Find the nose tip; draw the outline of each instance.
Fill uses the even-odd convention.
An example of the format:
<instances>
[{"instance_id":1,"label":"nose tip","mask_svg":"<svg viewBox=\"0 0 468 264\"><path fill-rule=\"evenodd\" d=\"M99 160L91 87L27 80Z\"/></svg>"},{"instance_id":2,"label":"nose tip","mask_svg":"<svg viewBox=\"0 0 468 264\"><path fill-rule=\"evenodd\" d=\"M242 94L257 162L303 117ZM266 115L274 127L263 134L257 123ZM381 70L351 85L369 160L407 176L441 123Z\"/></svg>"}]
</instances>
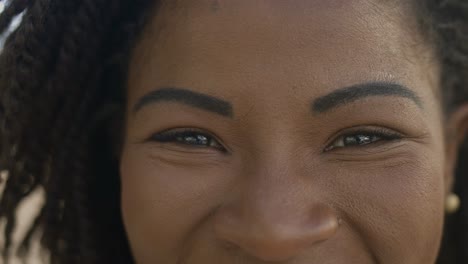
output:
<instances>
[{"instance_id":1,"label":"nose tip","mask_svg":"<svg viewBox=\"0 0 468 264\"><path fill-rule=\"evenodd\" d=\"M220 239L238 248L249 255L259 260L270 262L280 262L292 259L299 255L304 251L313 247L313 246L330 238L334 235L338 227L338 219L333 211L324 207L315 208L308 217L293 217L290 215L267 219L256 217L240 217L227 210L216 215L215 224L215 232Z\"/></svg>"}]
</instances>

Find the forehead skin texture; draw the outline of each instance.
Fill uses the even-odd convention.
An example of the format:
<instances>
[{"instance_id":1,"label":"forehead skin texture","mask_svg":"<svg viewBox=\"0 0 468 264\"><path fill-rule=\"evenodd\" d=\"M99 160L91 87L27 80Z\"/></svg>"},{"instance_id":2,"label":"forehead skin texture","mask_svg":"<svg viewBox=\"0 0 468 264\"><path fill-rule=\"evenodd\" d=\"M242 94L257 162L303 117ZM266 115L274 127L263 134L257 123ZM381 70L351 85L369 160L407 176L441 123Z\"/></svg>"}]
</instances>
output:
<instances>
[{"instance_id":1,"label":"forehead skin texture","mask_svg":"<svg viewBox=\"0 0 468 264\"><path fill-rule=\"evenodd\" d=\"M137 263L197 264L214 263L281 263L285 264L338 263L426 264L435 262L440 244L444 214L443 203L446 190L444 141L440 105L435 92L438 88L437 65L432 63L430 51L418 34L411 9L404 1L370 1L266 0L184 1L162 3L133 51L129 74L125 138L121 155L122 212L130 244ZM315 111L313 106L318 98L338 98L336 91L345 91L345 99L324 111ZM408 93L396 93L391 87L400 87ZM188 131L188 133L173 136L172 132ZM228 108L233 112L214 111ZM370 140L370 144L354 144ZM383 88L393 92L385 95Z\"/></svg>"}]
</instances>

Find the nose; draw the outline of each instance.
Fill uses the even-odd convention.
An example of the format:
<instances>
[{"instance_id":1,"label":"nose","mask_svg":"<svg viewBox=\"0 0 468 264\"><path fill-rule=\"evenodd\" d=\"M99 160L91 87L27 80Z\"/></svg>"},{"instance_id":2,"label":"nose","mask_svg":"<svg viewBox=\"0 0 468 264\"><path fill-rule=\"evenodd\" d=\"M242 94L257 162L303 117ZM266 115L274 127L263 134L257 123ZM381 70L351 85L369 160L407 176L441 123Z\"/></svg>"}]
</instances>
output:
<instances>
[{"instance_id":1,"label":"nose","mask_svg":"<svg viewBox=\"0 0 468 264\"><path fill-rule=\"evenodd\" d=\"M322 203L299 182L288 181L265 180L250 185L249 191L242 192L237 201L219 207L214 216L214 226L217 237L226 243L261 261L274 262L283 262L293 259L308 249L319 243L329 239L334 235L338 227L338 218L335 212L328 206Z\"/></svg>"}]
</instances>

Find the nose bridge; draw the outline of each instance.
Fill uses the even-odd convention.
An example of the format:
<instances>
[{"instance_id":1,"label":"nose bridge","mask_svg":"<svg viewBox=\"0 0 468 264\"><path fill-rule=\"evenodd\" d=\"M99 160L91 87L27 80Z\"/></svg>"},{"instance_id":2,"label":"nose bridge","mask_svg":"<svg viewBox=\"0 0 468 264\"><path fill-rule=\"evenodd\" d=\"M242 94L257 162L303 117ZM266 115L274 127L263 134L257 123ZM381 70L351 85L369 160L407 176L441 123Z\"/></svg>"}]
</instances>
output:
<instances>
[{"instance_id":1,"label":"nose bridge","mask_svg":"<svg viewBox=\"0 0 468 264\"><path fill-rule=\"evenodd\" d=\"M287 128L288 126L284 124L282 128L278 128L277 125L271 124L279 129L272 129L269 133L264 135L257 143L258 147L256 153L244 162L242 173L243 182L242 187L242 197L240 197L244 205L242 207L251 214L256 214L259 221L263 218L270 219L269 223L274 216L278 221L282 221L288 216L295 219L300 215L304 214L304 210L313 203L318 193L311 191L317 186L313 186L315 176L308 171L314 161L309 160L307 165L303 157L304 153L298 150L297 142L292 135L292 129Z\"/></svg>"},{"instance_id":2,"label":"nose bridge","mask_svg":"<svg viewBox=\"0 0 468 264\"><path fill-rule=\"evenodd\" d=\"M318 193L314 193L310 185L312 181L299 173L299 164L290 156L288 160L283 153L253 161L244 171L243 179L237 199L219 208L216 218L216 231L220 238L238 246L242 250L259 259L266 261L282 261L292 258L307 248L318 242L325 240L332 236L336 230L338 221L333 211L322 202Z\"/></svg>"},{"instance_id":3,"label":"nose bridge","mask_svg":"<svg viewBox=\"0 0 468 264\"><path fill-rule=\"evenodd\" d=\"M240 219L245 222L246 227L253 229L253 231L282 239L281 236L285 229L296 232L294 229L302 229L311 221L312 215L316 207L321 207L319 193L313 191L313 174L309 178L301 174L299 161L287 154L286 150L281 151L277 150L276 154L266 155L263 158L256 161L255 165L246 170L246 179L239 198Z\"/></svg>"},{"instance_id":4,"label":"nose bridge","mask_svg":"<svg viewBox=\"0 0 468 264\"><path fill-rule=\"evenodd\" d=\"M243 190L241 200L241 205L246 217L252 217L266 225L286 221L288 217L293 219L297 219L299 214L304 208L309 195L306 194L306 187L305 179L296 174L294 167L284 160L265 160L261 166L252 169L251 173L247 173L247 178Z\"/></svg>"}]
</instances>

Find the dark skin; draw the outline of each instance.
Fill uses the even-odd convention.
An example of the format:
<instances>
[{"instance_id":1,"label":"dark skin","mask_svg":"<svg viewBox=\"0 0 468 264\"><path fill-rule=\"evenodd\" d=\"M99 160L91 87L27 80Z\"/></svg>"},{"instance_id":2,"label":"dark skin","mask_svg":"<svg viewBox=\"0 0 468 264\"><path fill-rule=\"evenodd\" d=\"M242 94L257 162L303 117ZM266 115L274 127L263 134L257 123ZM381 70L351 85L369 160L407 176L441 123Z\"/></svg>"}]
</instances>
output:
<instances>
[{"instance_id":1,"label":"dark skin","mask_svg":"<svg viewBox=\"0 0 468 264\"><path fill-rule=\"evenodd\" d=\"M210 1L167 2L157 11L134 50L130 66L125 134L121 157L122 201L123 218L136 263L188 263L285 263L290 264L313 263L434 263L439 249L443 225L445 197L450 193L457 148L466 130L467 111L465 106L446 118L442 113L439 92L439 69L430 45L419 35L409 7L402 3L389 6L381 1L274 1L270 0ZM171 132L182 132L171 138Z\"/></svg>"}]
</instances>

